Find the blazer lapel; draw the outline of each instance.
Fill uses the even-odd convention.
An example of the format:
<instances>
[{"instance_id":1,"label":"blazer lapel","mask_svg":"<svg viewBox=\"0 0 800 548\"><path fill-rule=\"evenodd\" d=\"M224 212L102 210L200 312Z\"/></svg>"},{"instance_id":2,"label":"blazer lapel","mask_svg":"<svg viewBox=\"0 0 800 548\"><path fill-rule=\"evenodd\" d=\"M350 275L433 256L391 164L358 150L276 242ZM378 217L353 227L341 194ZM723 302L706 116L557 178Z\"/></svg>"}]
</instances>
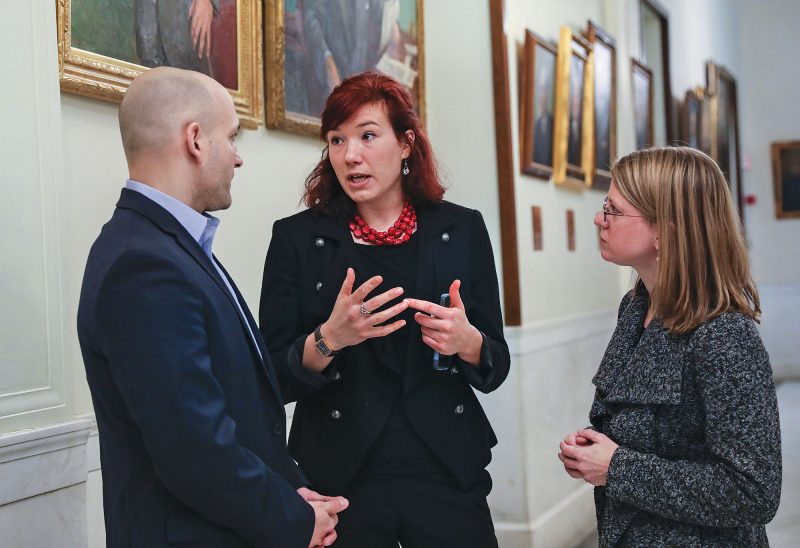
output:
<instances>
[{"instance_id":1,"label":"blazer lapel","mask_svg":"<svg viewBox=\"0 0 800 548\"><path fill-rule=\"evenodd\" d=\"M256 347L257 352L261 357L261 366L269 382L278 401L283 403L283 397L276 378L273 368L268 365L269 356L268 351L264 343L257 325L238 288L231 277L221 263L217 259L217 263L228 278L238 300L241 304L241 308L253 337L247 337L252 346Z\"/></svg>"},{"instance_id":2,"label":"blazer lapel","mask_svg":"<svg viewBox=\"0 0 800 548\"><path fill-rule=\"evenodd\" d=\"M178 244L212 278L233 307L243 330L248 331L248 319L239 312L239 307L212 262L199 245L172 214L148 198L134 191L123 189L117 207L133 210L146 217L161 228L165 232L173 236ZM242 306L242 311L247 311L246 305L235 287L232 279L227 276ZM248 338L255 354L258 354L253 338L248 334ZM256 327L253 331L253 337L259 332ZM220 263L218 263L223 271L228 275ZM282 401L280 394L278 390L279 400ZM265 355L263 350L261 356ZM270 378L271 383L275 382Z\"/></svg>"},{"instance_id":3,"label":"blazer lapel","mask_svg":"<svg viewBox=\"0 0 800 548\"><path fill-rule=\"evenodd\" d=\"M319 216L313 233L314 241L308 244L318 246L323 259L317 263L323 271L321 277L322 285L311 303L310 312L312 319L311 323L317 324L327 320L332 310L344 279L348 267L354 267L355 244L352 239L346 223L327 216ZM353 289L358 287L358 279Z\"/></svg>"},{"instance_id":4,"label":"blazer lapel","mask_svg":"<svg viewBox=\"0 0 800 548\"><path fill-rule=\"evenodd\" d=\"M444 235L454 224L453 218L442 206L420 206L417 210L417 236L419 244L416 284L417 297L438 304L441 293L446 292L455 277L453 273L464 258L455 256L454 247L450 243L451 234ZM407 392L428 375L433 374L432 364L433 350L424 344L420 344L422 334L419 325L414 321L409 327L410 328L404 384L404 391Z\"/></svg>"}]
</instances>

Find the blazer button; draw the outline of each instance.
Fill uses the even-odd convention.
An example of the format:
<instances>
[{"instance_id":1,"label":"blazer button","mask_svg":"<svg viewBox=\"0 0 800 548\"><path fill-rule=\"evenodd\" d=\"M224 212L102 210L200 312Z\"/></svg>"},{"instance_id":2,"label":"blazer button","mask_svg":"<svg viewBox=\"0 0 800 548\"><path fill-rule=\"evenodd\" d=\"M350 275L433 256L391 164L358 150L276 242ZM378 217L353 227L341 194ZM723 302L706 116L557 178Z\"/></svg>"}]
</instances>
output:
<instances>
[{"instance_id":1,"label":"blazer button","mask_svg":"<svg viewBox=\"0 0 800 548\"><path fill-rule=\"evenodd\" d=\"M316 237L315 243L316 247L320 248L324 247L325 243L324 239L320 237L318 237L317 239Z\"/></svg>"},{"instance_id":2,"label":"blazer button","mask_svg":"<svg viewBox=\"0 0 800 548\"><path fill-rule=\"evenodd\" d=\"M275 423L273 426L272 430L275 435L281 435L283 432L283 426L279 423Z\"/></svg>"},{"instance_id":3,"label":"blazer button","mask_svg":"<svg viewBox=\"0 0 800 548\"><path fill-rule=\"evenodd\" d=\"M333 376L333 380L337 382L341 380L341 373L338 371L336 371Z\"/></svg>"},{"instance_id":4,"label":"blazer button","mask_svg":"<svg viewBox=\"0 0 800 548\"><path fill-rule=\"evenodd\" d=\"M318 281L315 286L316 290L319 291L323 284L321 281Z\"/></svg>"},{"instance_id":5,"label":"blazer button","mask_svg":"<svg viewBox=\"0 0 800 548\"><path fill-rule=\"evenodd\" d=\"M464 410L464 406L462 404L458 404L454 410L454 412L457 416L458 415L462 414Z\"/></svg>"},{"instance_id":6,"label":"blazer button","mask_svg":"<svg viewBox=\"0 0 800 548\"><path fill-rule=\"evenodd\" d=\"M335 409L331 411L331 416L334 420L338 420L340 419L342 415L340 411Z\"/></svg>"},{"instance_id":7,"label":"blazer button","mask_svg":"<svg viewBox=\"0 0 800 548\"><path fill-rule=\"evenodd\" d=\"M450 238L449 234L446 232L442 234L441 238L442 242L447 243L449 242Z\"/></svg>"},{"instance_id":8,"label":"blazer button","mask_svg":"<svg viewBox=\"0 0 800 548\"><path fill-rule=\"evenodd\" d=\"M450 373L454 375L457 374L458 374L459 371L457 366L452 366L450 370Z\"/></svg>"}]
</instances>

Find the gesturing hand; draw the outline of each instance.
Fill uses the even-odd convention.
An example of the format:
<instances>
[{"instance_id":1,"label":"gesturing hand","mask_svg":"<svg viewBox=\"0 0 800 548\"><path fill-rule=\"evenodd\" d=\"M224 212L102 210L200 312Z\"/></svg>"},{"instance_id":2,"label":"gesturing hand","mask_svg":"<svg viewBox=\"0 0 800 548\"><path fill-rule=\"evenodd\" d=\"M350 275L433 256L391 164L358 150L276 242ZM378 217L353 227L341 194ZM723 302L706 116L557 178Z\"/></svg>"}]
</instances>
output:
<instances>
[{"instance_id":1,"label":"gesturing hand","mask_svg":"<svg viewBox=\"0 0 800 548\"><path fill-rule=\"evenodd\" d=\"M582 429L568 436L560 444L560 450L558 457L564 465L567 473L573 478L582 479L595 486L606 486L609 466L614 453L619 446L608 437L592 429Z\"/></svg>"},{"instance_id":2,"label":"gesturing hand","mask_svg":"<svg viewBox=\"0 0 800 548\"><path fill-rule=\"evenodd\" d=\"M210 55L211 29L211 25L213 17L213 6L210 0L193 0L189 10L188 17L191 21L191 37L194 48L199 58Z\"/></svg>"},{"instance_id":3,"label":"gesturing hand","mask_svg":"<svg viewBox=\"0 0 800 548\"><path fill-rule=\"evenodd\" d=\"M367 300L367 296L383 281L381 276L372 277L353 292L355 274L353 268L349 268L329 318L321 327L322 334L331 349L337 350L357 344L369 338L381 337L389 334L404 326L406 320L399 320L387 325L379 325L396 316L409 306L406 302L402 301L378 313L370 313L403 294L403 288L396 287Z\"/></svg>"},{"instance_id":4,"label":"gesturing hand","mask_svg":"<svg viewBox=\"0 0 800 548\"><path fill-rule=\"evenodd\" d=\"M427 301L415 299L405 299L409 307L419 311L414 317L421 327L422 339L424 343L442 355L449 355L458 354L462 360L473 365L478 365L483 339L481 333L469 323L459 291L461 280L454 280L449 289L451 307L447 308Z\"/></svg>"}]
</instances>

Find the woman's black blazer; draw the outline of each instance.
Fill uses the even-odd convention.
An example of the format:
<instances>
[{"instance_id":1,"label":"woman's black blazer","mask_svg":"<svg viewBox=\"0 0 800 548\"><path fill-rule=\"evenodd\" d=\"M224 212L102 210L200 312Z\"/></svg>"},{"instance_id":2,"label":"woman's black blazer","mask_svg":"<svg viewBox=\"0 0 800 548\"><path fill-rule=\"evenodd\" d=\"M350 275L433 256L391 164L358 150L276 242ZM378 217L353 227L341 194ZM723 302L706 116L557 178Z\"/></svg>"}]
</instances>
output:
<instances>
[{"instance_id":1,"label":"woman's black blazer","mask_svg":"<svg viewBox=\"0 0 800 548\"><path fill-rule=\"evenodd\" d=\"M317 490L326 493L344 493L385 424L399 393L409 418L416 431L464 488L472 484L489 462L496 437L472 389L491 393L508 375L510 360L508 348L504 339L497 278L489 236L480 213L448 202L418 207L418 227L414 237L419 239L417 290L414 296L436 303L455 278L462 281L460 293L470 322L482 333L484 341L478 368L452 357L452 367L446 372L432 370L432 350L422 342L418 323L412 322L403 329L411 329L405 374L401 385L387 368L375 361L369 343L344 348L321 375L303 368L300 361L306 336L329 317L348 268L354 265L356 250L346 222L315 214L307 210L276 222L266 258L260 305L260 328L277 370L286 402L297 401L289 441L290 451Z\"/></svg>"}]
</instances>

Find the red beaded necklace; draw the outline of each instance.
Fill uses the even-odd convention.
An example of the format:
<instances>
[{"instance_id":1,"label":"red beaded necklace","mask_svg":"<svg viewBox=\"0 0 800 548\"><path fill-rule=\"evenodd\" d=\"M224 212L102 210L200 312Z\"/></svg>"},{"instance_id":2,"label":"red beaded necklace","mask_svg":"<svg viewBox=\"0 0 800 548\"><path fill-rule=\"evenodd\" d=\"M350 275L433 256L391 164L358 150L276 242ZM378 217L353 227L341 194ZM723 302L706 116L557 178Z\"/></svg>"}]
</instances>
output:
<instances>
[{"instance_id":1,"label":"red beaded necklace","mask_svg":"<svg viewBox=\"0 0 800 548\"><path fill-rule=\"evenodd\" d=\"M407 242L410 238L416 225L417 215L414 207L410 202L405 202L402 212L395 223L386 231L377 231L371 227L357 214L352 222L349 223L349 228L354 237L360 239L378 246L387 245L401 245Z\"/></svg>"}]
</instances>

